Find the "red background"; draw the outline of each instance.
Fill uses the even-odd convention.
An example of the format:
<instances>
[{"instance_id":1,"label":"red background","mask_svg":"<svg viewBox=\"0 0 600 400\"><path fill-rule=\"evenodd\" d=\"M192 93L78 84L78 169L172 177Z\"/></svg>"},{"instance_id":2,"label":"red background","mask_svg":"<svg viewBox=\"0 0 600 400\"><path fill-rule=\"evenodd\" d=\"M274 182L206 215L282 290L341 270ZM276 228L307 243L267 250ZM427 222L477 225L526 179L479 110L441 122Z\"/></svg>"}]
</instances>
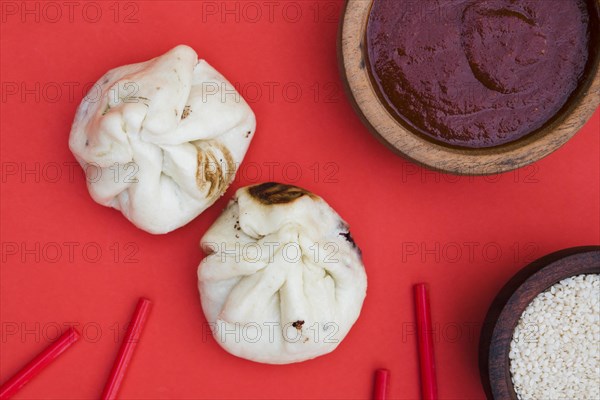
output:
<instances>
[{"instance_id":1,"label":"red background","mask_svg":"<svg viewBox=\"0 0 600 400\"><path fill-rule=\"evenodd\" d=\"M535 165L510 173L482 178L453 177L424 170L392 154L363 128L342 91L336 56L336 34L343 1L300 1L201 1L95 2L84 10L84 2L75 2L71 16L65 3L57 2L62 16L44 2L26 2L32 13L23 13L21 2L2 2L1 51L2 110L1 115L1 239L2 243L0 375L2 383L55 338L63 323L76 322L85 337L20 392L20 399L97 399L112 365L123 330L140 295L151 298L155 305L121 391L122 399L361 399L370 397L374 368L385 367L392 371L391 398L418 399L419 387L411 285L419 281L429 282L433 319L436 325L436 355L441 399L483 399L477 364L478 334L488 306L499 289L516 271L535 258L565 247L600 243L599 112L566 146ZM152 58L180 43L188 44L239 87L257 114L258 131L235 183L218 203L188 225L165 236L153 236L137 229L116 211L96 205L88 195L80 168L69 176L74 160L67 146L70 125L85 84L95 82L108 68ZM208 336L196 289L196 268L203 256L197 243L238 187L272 179L294 183L320 194L350 223L355 239L363 250L369 281L367 300L357 324L335 352L312 361L284 366L260 365L228 355Z\"/></svg>"}]
</instances>

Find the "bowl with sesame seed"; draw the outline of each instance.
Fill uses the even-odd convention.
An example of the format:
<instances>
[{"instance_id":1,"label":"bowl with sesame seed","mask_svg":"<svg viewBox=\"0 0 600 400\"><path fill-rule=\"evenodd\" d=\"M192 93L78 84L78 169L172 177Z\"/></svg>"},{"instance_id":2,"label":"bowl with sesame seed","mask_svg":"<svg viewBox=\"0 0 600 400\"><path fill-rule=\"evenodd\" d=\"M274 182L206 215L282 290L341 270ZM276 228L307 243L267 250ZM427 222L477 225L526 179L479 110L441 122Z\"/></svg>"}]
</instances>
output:
<instances>
[{"instance_id":1,"label":"bowl with sesame seed","mask_svg":"<svg viewBox=\"0 0 600 400\"><path fill-rule=\"evenodd\" d=\"M600 245L565 249L551 254L535 261L521 270L502 288L489 309L481 332L479 359L481 380L488 399L532 400L600 399Z\"/></svg>"}]
</instances>

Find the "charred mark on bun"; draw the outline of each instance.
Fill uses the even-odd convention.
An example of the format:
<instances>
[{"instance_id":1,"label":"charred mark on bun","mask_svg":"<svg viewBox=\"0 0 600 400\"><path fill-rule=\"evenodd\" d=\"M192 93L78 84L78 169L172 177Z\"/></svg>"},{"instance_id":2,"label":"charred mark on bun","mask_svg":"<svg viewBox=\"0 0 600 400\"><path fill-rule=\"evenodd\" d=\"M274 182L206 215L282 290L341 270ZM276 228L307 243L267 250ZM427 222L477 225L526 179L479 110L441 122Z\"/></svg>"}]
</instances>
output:
<instances>
[{"instance_id":1,"label":"charred mark on bun","mask_svg":"<svg viewBox=\"0 0 600 400\"><path fill-rule=\"evenodd\" d=\"M297 329L300 330L302 329L302 325L303 325L305 321L301 320L299 320L297 321L292 323L292 326Z\"/></svg>"},{"instance_id":2,"label":"charred mark on bun","mask_svg":"<svg viewBox=\"0 0 600 400\"><path fill-rule=\"evenodd\" d=\"M304 189L291 185L287 185L274 182L269 182L254 186L253 186L248 189L249 194L263 204L268 205L289 203L303 196L316 197L314 194Z\"/></svg>"},{"instance_id":3,"label":"charred mark on bun","mask_svg":"<svg viewBox=\"0 0 600 400\"><path fill-rule=\"evenodd\" d=\"M357 246L352 236L350 231L346 231L348 232L341 232L338 234L342 236L355 248L357 248Z\"/></svg>"}]
</instances>

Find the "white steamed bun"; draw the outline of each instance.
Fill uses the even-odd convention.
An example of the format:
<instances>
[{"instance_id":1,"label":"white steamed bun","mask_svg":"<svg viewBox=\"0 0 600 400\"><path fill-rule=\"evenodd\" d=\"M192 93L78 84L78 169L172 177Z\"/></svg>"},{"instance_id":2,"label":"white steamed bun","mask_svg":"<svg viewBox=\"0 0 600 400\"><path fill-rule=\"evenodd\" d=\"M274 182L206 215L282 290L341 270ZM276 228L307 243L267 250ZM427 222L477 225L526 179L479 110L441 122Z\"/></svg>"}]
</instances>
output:
<instances>
[{"instance_id":1,"label":"white steamed bun","mask_svg":"<svg viewBox=\"0 0 600 400\"><path fill-rule=\"evenodd\" d=\"M274 183L266 183L239 189L222 214L201 239L201 247L207 255L198 268L198 282L202 307L215 339L227 351L239 357L262 363L283 364L304 361L330 352L336 348L358 318L366 294L367 280L360 251L352 239L347 225L333 209L319 196L297 187Z\"/></svg>"},{"instance_id":2,"label":"white steamed bun","mask_svg":"<svg viewBox=\"0 0 600 400\"><path fill-rule=\"evenodd\" d=\"M194 50L188 46L180 45L161 56L145 62L118 67L107 72L92 88L77 110L70 134L69 147L86 172L89 193L96 202L119 210L138 227L152 233L165 233L185 225L214 203L224 192L233 179L237 168L242 161L255 131L255 117L249 106L229 82L204 60L199 60Z\"/></svg>"}]
</instances>

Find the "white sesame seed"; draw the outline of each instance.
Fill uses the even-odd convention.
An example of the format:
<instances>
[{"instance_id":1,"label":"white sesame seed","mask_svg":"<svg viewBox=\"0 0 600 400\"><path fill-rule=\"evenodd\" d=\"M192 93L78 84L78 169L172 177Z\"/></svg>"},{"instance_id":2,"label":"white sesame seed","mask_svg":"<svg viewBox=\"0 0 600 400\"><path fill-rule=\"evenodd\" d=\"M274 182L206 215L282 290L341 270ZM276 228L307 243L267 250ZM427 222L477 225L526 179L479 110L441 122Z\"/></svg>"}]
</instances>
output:
<instances>
[{"instance_id":1,"label":"white sesame seed","mask_svg":"<svg viewBox=\"0 0 600 400\"><path fill-rule=\"evenodd\" d=\"M557 400L569 399L594 400L600 399L600 274L588 274L568 278L558 283L539 295L531 302L523 313L513 333L509 356L513 385L520 400L542 399Z\"/></svg>"}]
</instances>

